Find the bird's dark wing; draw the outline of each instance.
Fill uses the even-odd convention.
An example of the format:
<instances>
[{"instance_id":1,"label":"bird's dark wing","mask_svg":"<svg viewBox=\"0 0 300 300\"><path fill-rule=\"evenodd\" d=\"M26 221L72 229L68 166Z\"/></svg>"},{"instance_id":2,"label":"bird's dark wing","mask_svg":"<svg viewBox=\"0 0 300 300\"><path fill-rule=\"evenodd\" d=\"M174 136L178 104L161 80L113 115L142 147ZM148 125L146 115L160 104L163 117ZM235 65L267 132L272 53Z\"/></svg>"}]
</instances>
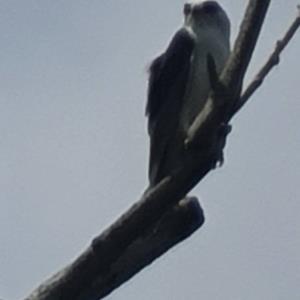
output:
<instances>
[{"instance_id":1,"label":"bird's dark wing","mask_svg":"<svg viewBox=\"0 0 300 300\"><path fill-rule=\"evenodd\" d=\"M173 149L176 133L183 99L189 74L191 58L195 43L194 39L190 32L183 27L174 36L165 53L156 58L152 63L149 70L150 74L149 78L148 99L146 110L146 114L148 117L148 130L150 137L150 150L149 173L150 186L157 184L164 176L169 174L170 163L166 163L174 153Z\"/></svg>"}]
</instances>

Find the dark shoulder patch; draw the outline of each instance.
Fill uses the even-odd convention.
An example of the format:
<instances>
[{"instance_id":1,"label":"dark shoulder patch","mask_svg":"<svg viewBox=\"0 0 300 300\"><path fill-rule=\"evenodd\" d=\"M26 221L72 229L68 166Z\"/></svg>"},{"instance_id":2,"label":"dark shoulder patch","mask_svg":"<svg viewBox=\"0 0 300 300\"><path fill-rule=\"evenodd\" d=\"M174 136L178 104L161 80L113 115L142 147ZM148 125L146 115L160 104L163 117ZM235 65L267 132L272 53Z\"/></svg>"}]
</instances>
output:
<instances>
[{"instance_id":1,"label":"dark shoulder patch","mask_svg":"<svg viewBox=\"0 0 300 300\"><path fill-rule=\"evenodd\" d=\"M155 117L163 104L170 89L183 69L186 69L186 65L190 63L190 59L195 43L193 36L186 28L182 28L176 32L167 49L163 54L154 59L149 68L149 76L148 97L146 109L146 114L149 119L148 127L150 132L152 126L155 120Z\"/></svg>"}]
</instances>

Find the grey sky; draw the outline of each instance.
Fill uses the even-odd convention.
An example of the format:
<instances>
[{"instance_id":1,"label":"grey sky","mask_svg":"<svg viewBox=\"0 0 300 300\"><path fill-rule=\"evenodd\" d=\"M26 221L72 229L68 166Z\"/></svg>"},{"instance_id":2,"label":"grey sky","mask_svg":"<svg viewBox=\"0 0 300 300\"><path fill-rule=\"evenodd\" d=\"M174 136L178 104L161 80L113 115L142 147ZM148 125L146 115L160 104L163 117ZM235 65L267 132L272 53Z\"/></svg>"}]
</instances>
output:
<instances>
[{"instance_id":1,"label":"grey sky","mask_svg":"<svg viewBox=\"0 0 300 300\"><path fill-rule=\"evenodd\" d=\"M164 49L175 30L180 26L182 1L166 0L162 1L54 0L0 0L0 77L0 299L19 299L27 295L36 285L69 262L85 248L93 237L138 199L145 186L148 154L148 140L144 115L146 88L146 66L152 58ZM207 217L205 225L189 240L174 249L106 299L153 299L266 300L299 300L300 264L300 242L299 199L300 153L299 119L300 109L299 82L299 59L300 47L299 33L285 51L280 63L244 110L233 120L233 131L228 140L224 167L213 172L192 192L200 198ZM258 68L295 15L297 0L274 0L250 70L250 75ZM221 1L232 21L232 38L236 34L246 1Z\"/></svg>"}]
</instances>

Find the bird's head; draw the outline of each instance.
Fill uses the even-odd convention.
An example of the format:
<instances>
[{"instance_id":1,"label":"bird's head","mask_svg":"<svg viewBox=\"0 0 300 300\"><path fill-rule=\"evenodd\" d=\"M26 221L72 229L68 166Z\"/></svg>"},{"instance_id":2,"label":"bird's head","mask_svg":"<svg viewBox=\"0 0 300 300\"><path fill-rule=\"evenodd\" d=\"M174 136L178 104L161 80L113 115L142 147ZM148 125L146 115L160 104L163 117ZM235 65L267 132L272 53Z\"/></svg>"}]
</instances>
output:
<instances>
[{"instance_id":1,"label":"bird's head","mask_svg":"<svg viewBox=\"0 0 300 300\"><path fill-rule=\"evenodd\" d=\"M210 29L220 33L224 37L229 41L230 33L230 22L228 17L224 9L220 5L217 1L201 0L192 0L185 3L183 12L184 14L184 22L185 26L192 28L195 33L206 31Z\"/></svg>"}]
</instances>

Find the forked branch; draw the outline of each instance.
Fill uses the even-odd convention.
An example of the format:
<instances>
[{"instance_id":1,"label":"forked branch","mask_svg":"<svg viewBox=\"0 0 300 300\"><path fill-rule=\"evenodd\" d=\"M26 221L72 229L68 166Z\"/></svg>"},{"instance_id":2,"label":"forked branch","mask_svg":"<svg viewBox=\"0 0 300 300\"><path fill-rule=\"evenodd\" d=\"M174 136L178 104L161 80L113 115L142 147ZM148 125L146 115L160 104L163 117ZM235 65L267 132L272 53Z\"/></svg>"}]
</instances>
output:
<instances>
[{"instance_id":1,"label":"forked branch","mask_svg":"<svg viewBox=\"0 0 300 300\"><path fill-rule=\"evenodd\" d=\"M283 49L292 37L299 26L299 16L286 36L276 49L276 54L271 55L270 62L260 71L259 75L241 97L242 83L271 0L250 0L231 56L219 80L220 84L213 85L214 89L208 101L210 105L206 111L198 116L189 131L187 141L189 154L184 162L183 167L170 176L162 180L158 185L144 193L140 200L113 224L95 239L87 250L71 264L62 270L40 286L26 300L92 300L101 299L175 244L181 241L201 226L204 220L201 208L195 199L189 199L179 202L215 165L225 144L226 137L220 135L220 127L227 124L234 115L246 102L258 87L269 71Z\"/></svg>"},{"instance_id":2,"label":"forked branch","mask_svg":"<svg viewBox=\"0 0 300 300\"><path fill-rule=\"evenodd\" d=\"M280 56L282 52L289 43L295 34L298 29L300 25L300 5L298 5L298 11L296 17L290 26L281 40L278 40L274 49L274 50L269 57L266 62L255 76L254 78L244 91L239 101L234 109L234 113L237 113L241 109L254 93L261 85L271 70L278 64L280 60Z\"/></svg>"}]
</instances>

